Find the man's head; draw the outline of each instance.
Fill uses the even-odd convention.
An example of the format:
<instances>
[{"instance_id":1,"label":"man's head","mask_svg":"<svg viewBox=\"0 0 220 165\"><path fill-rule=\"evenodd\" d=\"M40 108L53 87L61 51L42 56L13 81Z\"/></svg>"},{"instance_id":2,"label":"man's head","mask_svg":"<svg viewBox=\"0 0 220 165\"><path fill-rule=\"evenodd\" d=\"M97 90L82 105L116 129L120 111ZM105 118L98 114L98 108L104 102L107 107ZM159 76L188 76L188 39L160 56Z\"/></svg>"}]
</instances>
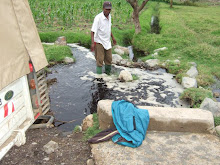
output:
<instances>
[{"instance_id":1,"label":"man's head","mask_svg":"<svg viewBox=\"0 0 220 165\"><path fill-rule=\"evenodd\" d=\"M107 1L106 0L103 4L103 11L105 16L108 17L109 13L110 14L112 7L112 6L111 2Z\"/></svg>"}]
</instances>

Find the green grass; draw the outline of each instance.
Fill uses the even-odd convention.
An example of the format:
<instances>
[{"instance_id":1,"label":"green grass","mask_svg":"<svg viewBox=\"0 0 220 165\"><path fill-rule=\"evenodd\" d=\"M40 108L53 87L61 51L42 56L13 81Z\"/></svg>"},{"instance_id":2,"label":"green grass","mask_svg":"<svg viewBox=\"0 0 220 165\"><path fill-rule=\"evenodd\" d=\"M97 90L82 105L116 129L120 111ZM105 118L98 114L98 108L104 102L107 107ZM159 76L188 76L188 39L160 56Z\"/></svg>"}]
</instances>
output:
<instances>
[{"instance_id":1,"label":"green grass","mask_svg":"<svg viewBox=\"0 0 220 165\"><path fill-rule=\"evenodd\" d=\"M214 117L214 122L215 126L216 126L220 125L220 117Z\"/></svg>"},{"instance_id":2,"label":"green grass","mask_svg":"<svg viewBox=\"0 0 220 165\"><path fill-rule=\"evenodd\" d=\"M189 101L191 106L191 107L195 108L199 108L202 102L206 97L211 98L213 98L212 92L208 90L199 88L189 88L187 89L181 94L180 99L184 99Z\"/></svg>"},{"instance_id":3,"label":"green grass","mask_svg":"<svg viewBox=\"0 0 220 165\"><path fill-rule=\"evenodd\" d=\"M62 62L65 57L69 57L73 58L73 56L69 47L67 46L50 45L45 45L43 44L44 49L46 56L47 60L50 61L58 62Z\"/></svg>"},{"instance_id":4,"label":"green grass","mask_svg":"<svg viewBox=\"0 0 220 165\"><path fill-rule=\"evenodd\" d=\"M85 132L84 134L84 138L82 139L87 140L91 138L98 133L102 131L102 130L99 129L99 126L98 117L96 113L94 113L93 116L93 127L89 127Z\"/></svg>"},{"instance_id":5,"label":"green grass","mask_svg":"<svg viewBox=\"0 0 220 165\"><path fill-rule=\"evenodd\" d=\"M172 72L176 72L173 74L182 74L183 71L186 71L188 66L187 63L193 61L197 63L200 76L199 75L198 82L198 86L208 86L214 82L213 75L220 78L220 34L219 30L220 24L220 6L201 7L189 6L176 6L172 9L170 9L168 4L162 3L159 4L159 16L161 29L161 33L157 35L150 33L149 18L155 7L156 3L149 5L149 9L144 11L140 17L142 24L142 32L133 38L133 43L136 49L142 50L151 54L155 49L167 46L168 50L160 53L159 58L162 62L168 59L172 60L176 59L180 56L181 65L184 67L180 68L167 68ZM143 61L150 57L142 57Z\"/></svg>"}]
</instances>

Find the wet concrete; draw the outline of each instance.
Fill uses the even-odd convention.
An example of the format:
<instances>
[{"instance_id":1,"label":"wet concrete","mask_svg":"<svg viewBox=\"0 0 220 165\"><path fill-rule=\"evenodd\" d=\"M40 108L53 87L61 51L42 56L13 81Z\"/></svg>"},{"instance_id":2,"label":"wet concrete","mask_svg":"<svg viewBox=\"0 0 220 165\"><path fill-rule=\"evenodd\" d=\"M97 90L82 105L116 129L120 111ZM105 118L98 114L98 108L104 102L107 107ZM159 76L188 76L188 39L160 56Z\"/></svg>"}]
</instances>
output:
<instances>
[{"instance_id":1,"label":"wet concrete","mask_svg":"<svg viewBox=\"0 0 220 165\"><path fill-rule=\"evenodd\" d=\"M137 105L171 107L186 107L189 105L179 100L179 96L184 89L173 79L173 75L166 73L165 70L160 69L155 71L148 71L137 68L127 68L120 66L113 65L112 69L113 73L110 77L105 74L99 75L95 74L96 70L96 65L94 55L87 49L74 44L70 44L73 54L76 59L76 63L69 65L57 65L51 68L52 74L48 75L47 79L57 78L57 83L53 84L50 88L51 109L54 113L56 119L64 121L70 121L76 119L75 123L67 123L59 126L59 128L65 131L70 131L74 129L75 125L80 125L85 116L96 111L98 101L104 99L118 100L122 99L130 101ZM138 80L130 82L120 82L117 78L120 71L126 69L130 72L138 76ZM60 123L58 121L56 125L57 127Z\"/></svg>"}]
</instances>

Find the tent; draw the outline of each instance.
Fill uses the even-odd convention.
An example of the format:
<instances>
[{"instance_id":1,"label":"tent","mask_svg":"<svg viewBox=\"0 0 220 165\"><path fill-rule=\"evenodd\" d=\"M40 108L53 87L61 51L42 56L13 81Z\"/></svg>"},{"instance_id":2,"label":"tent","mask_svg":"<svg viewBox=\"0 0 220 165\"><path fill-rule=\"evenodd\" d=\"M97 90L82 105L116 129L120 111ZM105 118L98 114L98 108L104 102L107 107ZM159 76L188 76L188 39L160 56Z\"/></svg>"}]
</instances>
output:
<instances>
[{"instance_id":1,"label":"tent","mask_svg":"<svg viewBox=\"0 0 220 165\"><path fill-rule=\"evenodd\" d=\"M38 33L32 14L31 10L29 6L28 0L1 0L0 3L0 58L1 56L0 63L0 91L9 84L21 77L29 73L30 72L29 65L29 61L31 60L36 72L48 65L45 55Z\"/></svg>"}]
</instances>

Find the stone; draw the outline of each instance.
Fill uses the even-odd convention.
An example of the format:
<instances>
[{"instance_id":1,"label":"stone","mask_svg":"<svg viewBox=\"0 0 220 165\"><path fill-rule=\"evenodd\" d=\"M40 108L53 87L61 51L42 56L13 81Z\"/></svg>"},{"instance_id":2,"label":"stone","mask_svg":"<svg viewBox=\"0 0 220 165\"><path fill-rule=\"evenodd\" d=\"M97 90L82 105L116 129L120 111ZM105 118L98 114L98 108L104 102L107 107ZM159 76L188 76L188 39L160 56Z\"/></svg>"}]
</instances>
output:
<instances>
[{"instance_id":1,"label":"stone","mask_svg":"<svg viewBox=\"0 0 220 165\"><path fill-rule=\"evenodd\" d=\"M194 88L192 87L197 88L197 82L195 78L183 77L182 80L182 86L185 88Z\"/></svg>"},{"instance_id":2,"label":"stone","mask_svg":"<svg viewBox=\"0 0 220 165\"><path fill-rule=\"evenodd\" d=\"M121 65L126 65L128 61L126 59L122 59L120 62Z\"/></svg>"},{"instance_id":3,"label":"stone","mask_svg":"<svg viewBox=\"0 0 220 165\"><path fill-rule=\"evenodd\" d=\"M191 66L191 68L186 72L188 73L186 73L189 77L194 78L197 76L198 76L198 72L196 67L195 66Z\"/></svg>"},{"instance_id":4,"label":"stone","mask_svg":"<svg viewBox=\"0 0 220 165\"><path fill-rule=\"evenodd\" d=\"M129 50L128 47L124 47L117 45L114 47L121 50L126 54L129 54Z\"/></svg>"},{"instance_id":5,"label":"stone","mask_svg":"<svg viewBox=\"0 0 220 165\"><path fill-rule=\"evenodd\" d=\"M122 59L123 59L120 55L116 54L112 54L112 63L117 64L118 62L119 64Z\"/></svg>"},{"instance_id":6,"label":"stone","mask_svg":"<svg viewBox=\"0 0 220 165\"><path fill-rule=\"evenodd\" d=\"M88 159L87 161L87 165L94 165L94 163L93 159Z\"/></svg>"},{"instance_id":7,"label":"stone","mask_svg":"<svg viewBox=\"0 0 220 165\"><path fill-rule=\"evenodd\" d=\"M215 98L219 98L220 97L220 93L218 92L214 92L213 95Z\"/></svg>"},{"instance_id":8,"label":"stone","mask_svg":"<svg viewBox=\"0 0 220 165\"><path fill-rule=\"evenodd\" d=\"M67 45L66 38L65 36L61 36L60 38L59 36L55 42L55 45Z\"/></svg>"},{"instance_id":9,"label":"stone","mask_svg":"<svg viewBox=\"0 0 220 165\"><path fill-rule=\"evenodd\" d=\"M103 101L99 101L97 107L97 112L99 123L100 129L103 130L110 128L114 128L115 126L113 122L112 115L111 106L112 100L101 100Z\"/></svg>"},{"instance_id":10,"label":"stone","mask_svg":"<svg viewBox=\"0 0 220 165\"><path fill-rule=\"evenodd\" d=\"M52 152L56 152L54 151L58 149L58 143L55 142L51 140L51 141L47 143L47 144L43 146L43 149L47 154L51 154Z\"/></svg>"},{"instance_id":11,"label":"stone","mask_svg":"<svg viewBox=\"0 0 220 165\"><path fill-rule=\"evenodd\" d=\"M216 129L216 133L220 136L220 125L219 125L217 127L216 125L215 131Z\"/></svg>"},{"instance_id":12,"label":"stone","mask_svg":"<svg viewBox=\"0 0 220 165\"><path fill-rule=\"evenodd\" d=\"M43 160L45 161L49 161L51 159L49 157L45 157Z\"/></svg>"},{"instance_id":13,"label":"stone","mask_svg":"<svg viewBox=\"0 0 220 165\"><path fill-rule=\"evenodd\" d=\"M74 59L70 57L65 57L63 61L67 64L74 63Z\"/></svg>"},{"instance_id":14,"label":"stone","mask_svg":"<svg viewBox=\"0 0 220 165\"><path fill-rule=\"evenodd\" d=\"M162 47L164 48L160 48L153 51L156 52L163 51L169 49L166 47Z\"/></svg>"},{"instance_id":15,"label":"stone","mask_svg":"<svg viewBox=\"0 0 220 165\"><path fill-rule=\"evenodd\" d=\"M119 77L120 81L125 82L132 81L133 79L132 75L131 74L131 73L126 70L122 70L120 73L118 79Z\"/></svg>"},{"instance_id":16,"label":"stone","mask_svg":"<svg viewBox=\"0 0 220 165\"><path fill-rule=\"evenodd\" d=\"M220 103L216 102L209 98L205 98L200 106L201 109L207 110L211 112L212 112L213 116L218 117L220 116Z\"/></svg>"},{"instance_id":17,"label":"stone","mask_svg":"<svg viewBox=\"0 0 220 165\"><path fill-rule=\"evenodd\" d=\"M117 48L113 50L115 51L115 52L120 55L124 55L124 51L120 49Z\"/></svg>"},{"instance_id":18,"label":"stone","mask_svg":"<svg viewBox=\"0 0 220 165\"><path fill-rule=\"evenodd\" d=\"M150 121L148 129L150 131L160 131L181 132L203 133L212 133L214 132L213 127L214 129L214 121L212 113L209 111L200 109L182 108L161 107L143 106L137 106L141 109L147 109L149 113L150 119ZM114 124L112 118L111 108L112 100L102 100L98 102L98 105L97 109L99 115L98 116L99 121L102 121L98 124L100 124L100 128L104 130L104 129L113 128Z\"/></svg>"},{"instance_id":19,"label":"stone","mask_svg":"<svg viewBox=\"0 0 220 165\"><path fill-rule=\"evenodd\" d=\"M175 60L174 61L175 64L180 64L180 60L177 59Z\"/></svg>"},{"instance_id":20,"label":"stone","mask_svg":"<svg viewBox=\"0 0 220 165\"><path fill-rule=\"evenodd\" d=\"M154 69L158 68L159 62L159 60L157 59L148 59L150 60L146 60L145 63L147 66L148 67L150 68L148 69Z\"/></svg>"},{"instance_id":21,"label":"stone","mask_svg":"<svg viewBox=\"0 0 220 165\"><path fill-rule=\"evenodd\" d=\"M189 64L195 67L197 67L197 64L194 62L189 62Z\"/></svg>"},{"instance_id":22,"label":"stone","mask_svg":"<svg viewBox=\"0 0 220 165\"><path fill-rule=\"evenodd\" d=\"M82 131L86 131L88 128L93 126L93 115L91 114L87 116L86 117L83 121L82 126Z\"/></svg>"}]
</instances>

